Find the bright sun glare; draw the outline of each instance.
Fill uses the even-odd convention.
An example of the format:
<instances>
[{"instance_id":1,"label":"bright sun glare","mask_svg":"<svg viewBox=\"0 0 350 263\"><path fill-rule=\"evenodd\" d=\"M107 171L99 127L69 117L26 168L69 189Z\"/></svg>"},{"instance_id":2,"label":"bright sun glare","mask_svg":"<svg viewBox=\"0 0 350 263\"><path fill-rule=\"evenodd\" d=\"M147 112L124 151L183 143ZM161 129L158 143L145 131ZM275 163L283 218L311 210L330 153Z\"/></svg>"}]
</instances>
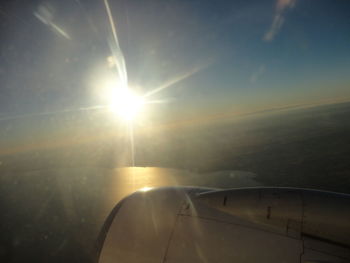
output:
<instances>
[{"instance_id":1,"label":"bright sun glare","mask_svg":"<svg viewBox=\"0 0 350 263\"><path fill-rule=\"evenodd\" d=\"M118 115L121 118L126 121L131 122L137 117L143 109L145 102L143 97L136 94L128 88L114 88L109 96L110 104L109 104L111 111Z\"/></svg>"}]
</instances>

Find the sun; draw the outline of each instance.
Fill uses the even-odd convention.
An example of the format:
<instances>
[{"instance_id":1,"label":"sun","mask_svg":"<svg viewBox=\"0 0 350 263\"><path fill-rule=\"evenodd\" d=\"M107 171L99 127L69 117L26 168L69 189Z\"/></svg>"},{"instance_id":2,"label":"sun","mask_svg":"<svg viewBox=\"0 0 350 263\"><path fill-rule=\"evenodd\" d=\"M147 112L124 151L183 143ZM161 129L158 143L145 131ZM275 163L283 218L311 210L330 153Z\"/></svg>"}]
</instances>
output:
<instances>
[{"instance_id":1,"label":"sun","mask_svg":"<svg viewBox=\"0 0 350 263\"><path fill-rule=\"evenodd\" d=\"M113 88L109 95L109 99L110 103L109 104L110 110L121 118L125 121L130 122L134 121L136 118L142 111L144 107L145 101L143 97L135 93L129 88Z\"/></svg>"}]
</instances>

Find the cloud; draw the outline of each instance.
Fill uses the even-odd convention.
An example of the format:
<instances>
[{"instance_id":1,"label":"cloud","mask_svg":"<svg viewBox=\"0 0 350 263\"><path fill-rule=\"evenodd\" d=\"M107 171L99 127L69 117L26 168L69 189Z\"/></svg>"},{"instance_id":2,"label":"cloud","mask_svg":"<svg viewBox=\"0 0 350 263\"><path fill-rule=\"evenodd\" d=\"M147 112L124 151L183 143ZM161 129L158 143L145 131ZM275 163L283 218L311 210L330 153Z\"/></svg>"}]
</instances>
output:
<instances>
[{"instance_id":1,"label":"cloud","mask_svg":"<svg viewBox=\"0 0 350 263\"><path fill-rule=\"evenodd\" d=\"M285 18L284 17L286 12L294 7L295 5L296 0L277 0L275 10L275 12L272 23L270 27L263 37L263 40L268 42L273 40L276 35L280 30L285 22Z\"/></svg>"},{"instance_id":2,"label":"cloud","mask_svg":"<svg viewBox=\"0 0 350 263\"><path fill-rule=\"evenodd\" d=\"M255 84L258 79L259 78L264 74L266 69L265 66L266 65L260 65L260 66L257 71L256 71L251 75L250 79L250 83Z\"/></svg>"}]
</instances>

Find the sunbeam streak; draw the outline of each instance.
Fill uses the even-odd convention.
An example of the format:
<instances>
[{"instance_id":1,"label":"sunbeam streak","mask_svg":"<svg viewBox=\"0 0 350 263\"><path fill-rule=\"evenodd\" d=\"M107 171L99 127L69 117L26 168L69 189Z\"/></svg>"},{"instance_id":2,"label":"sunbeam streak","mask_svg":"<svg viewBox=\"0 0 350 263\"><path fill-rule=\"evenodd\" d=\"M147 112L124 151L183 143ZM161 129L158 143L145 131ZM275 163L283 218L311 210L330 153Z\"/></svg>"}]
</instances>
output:
<instances>
[{"instance_id":1,"label":"sunbeam streak","mask_svg":"<svg viewBox=\"0 0 350 263\"><path fill-rule=\"evenodd\" d=\"M110 8L108 1L109 0L104 0L104 5L105 5L109 23L113 38L109 40L110 49L114 58L115 64L119 78L124 89L128 87L128 81L126 68L125 59L122 51L120 47L116 28L112 14Z\"/></svg>"},{"instance_id":2,"label":"sunbeam streak","mask_svg":"<svg viewBox=\"0 0 350 263\"><path fill-rule=\"evenodd\" d=\"M128 129L128 136L130 145L131 161L132 166L135 166L135 153L134 132L133 121L138 113L142 108L144 104L144 98L133 93L129 88L128 83L128 79L125 60L121 47L120 47L116 28L110 8L108 0L104 0L104 5L105 5L112 34L112 41L110 38L109 43L112 55L113 55L114 61L119 79L119 85L115 86L118 83L114 83L110 94L111 98L110 105L111 110L119 115L126 122Z\"/></svg>"},{"instance_id":3,"label":"sunbeam streak","mask_svg":"<svg viewBox=\"0 0 350 263\"><path fill-rule=\"evenodd\" d=\"M62 36L67 39L71 39L71 38L68 34L68 33L55 23L53 22L54 20L54 14L53 10L48 7L51 7L47 4L41 4L35 12L33 13L35 17L45 25L47 26L54 32L61 36Z\"/></svg>"},{"instance_id":4,"label":"sunbeam streak","mask_svg":"<svg viewBox=\"0 0 350 263\"><path fill-rule=\"evenodd\" d=\"M212 63L212 62L202 65L198 66L189 71L170 80L161 85L157 88L152 90L144 95L144 97L148 97L157 93L174 85L184 80L201 71L205 69L211 65Z\"/></svg>"}]
</instances>

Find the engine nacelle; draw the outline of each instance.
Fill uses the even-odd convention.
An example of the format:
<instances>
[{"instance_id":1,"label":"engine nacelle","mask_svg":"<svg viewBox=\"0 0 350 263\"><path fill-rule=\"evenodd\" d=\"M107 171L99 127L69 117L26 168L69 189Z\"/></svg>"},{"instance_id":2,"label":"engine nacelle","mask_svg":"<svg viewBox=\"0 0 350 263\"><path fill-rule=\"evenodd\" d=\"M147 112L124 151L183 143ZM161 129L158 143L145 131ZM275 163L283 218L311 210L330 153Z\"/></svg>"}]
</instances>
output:
<instances>
[{"instance_id":1,"label":"engine nacelle","mask_svg":"<svg viewBox=\"0 0 350 263\"><path fill-rule=\"evenodd\" d=\"M251 263L256 262L265 263L330 262L350 262L350 251L347 243L346 234L349 229L344 230L345 235L338 232L340 228L349 227L349 224L344 224L350 217L336 221L339 225L333 232L331 228L324 229L317 216L318 214L329 220L333 217L324 217L327 211L338 214L338 208L345 209L344 204L349 201L349 196L308 190L281 188L253 188L219 191L211 189L179 187L175 188L162 188L146 191L139 191L122 200L113 210L107 219L103 228L98 242L99 248L99 263L118 262L226 262ZM328 204L337 204L337 208L329 211ZM315 196L323 197L319 203ZM308 229L307 233L303 234L303 229ZM326 233L320 237L319 233Z\"/></svg>"}]
</instances>

